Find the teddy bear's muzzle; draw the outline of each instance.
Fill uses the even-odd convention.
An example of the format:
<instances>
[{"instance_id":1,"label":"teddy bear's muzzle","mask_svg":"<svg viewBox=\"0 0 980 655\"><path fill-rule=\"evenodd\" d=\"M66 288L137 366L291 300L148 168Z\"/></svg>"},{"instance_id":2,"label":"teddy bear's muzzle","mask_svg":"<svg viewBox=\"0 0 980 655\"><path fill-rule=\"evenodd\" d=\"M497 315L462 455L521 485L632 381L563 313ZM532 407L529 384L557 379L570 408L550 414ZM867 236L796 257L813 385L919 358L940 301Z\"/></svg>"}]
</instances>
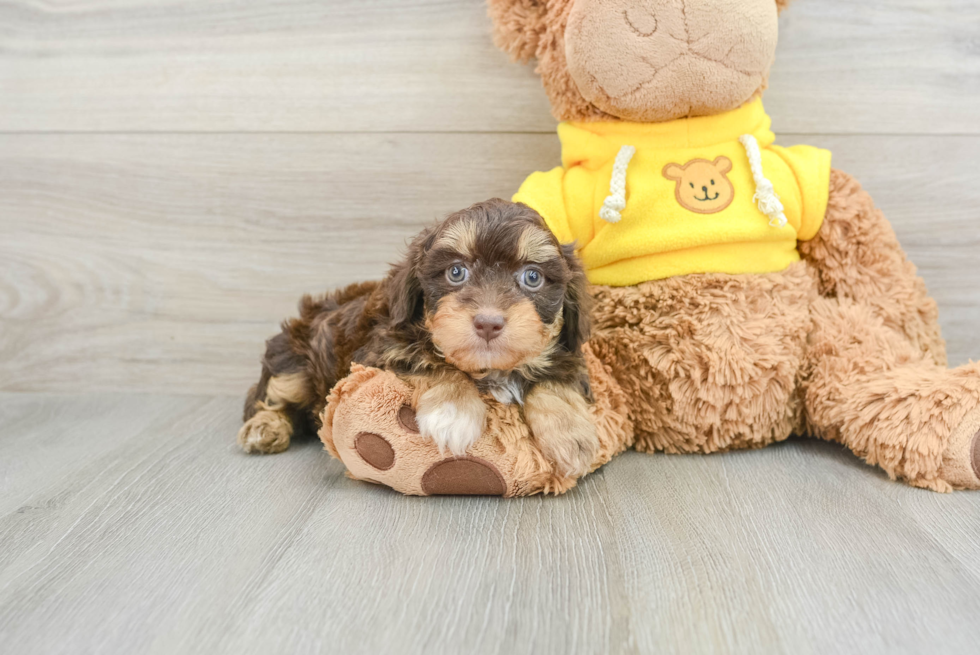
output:
<instances>
[{"instance_id":1,"label":"teddy bear's muzzle","mask_svg":"<svg viewBox=\"0 0 980 655\"><path fill-rule=\"evenodd\" d=\"M569 72L582 95L604 112L625 120L651 122L671 120L684 116L710 115L736 107L751 99L764 85L774 56L778 31L776 4L771 0L685 0L680 4L666 0L575 0L565 34L565 49Z\"/></svg>"}]
</instances>

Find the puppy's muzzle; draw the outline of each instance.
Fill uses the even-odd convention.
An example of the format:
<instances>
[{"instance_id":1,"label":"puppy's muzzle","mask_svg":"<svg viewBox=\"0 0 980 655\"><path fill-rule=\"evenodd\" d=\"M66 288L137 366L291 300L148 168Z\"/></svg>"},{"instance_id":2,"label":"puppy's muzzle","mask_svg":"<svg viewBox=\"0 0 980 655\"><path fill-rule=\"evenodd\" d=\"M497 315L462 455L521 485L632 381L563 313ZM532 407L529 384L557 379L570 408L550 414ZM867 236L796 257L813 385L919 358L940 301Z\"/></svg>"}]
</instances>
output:
<instances>
[{"instance_id":1,"label":"puppy's muzzle","mask_svg":"<svg viewBox=\"0 0 980 655\"><path fill-rule=\"evenodd\" d=\"M498 314L477 314L473 320L473 328L477 335L488 343L499 337L502 333L505 325L505 321L504 317Z\"/></svg>"}]
</instances>

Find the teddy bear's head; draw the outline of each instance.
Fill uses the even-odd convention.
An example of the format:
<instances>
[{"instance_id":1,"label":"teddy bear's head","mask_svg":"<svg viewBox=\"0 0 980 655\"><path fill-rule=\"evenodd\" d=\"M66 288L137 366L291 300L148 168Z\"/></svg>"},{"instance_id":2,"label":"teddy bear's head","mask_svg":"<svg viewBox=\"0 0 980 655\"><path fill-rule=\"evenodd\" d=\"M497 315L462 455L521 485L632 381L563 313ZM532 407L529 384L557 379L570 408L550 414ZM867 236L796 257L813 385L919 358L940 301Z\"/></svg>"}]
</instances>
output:
<instances>
[{"instance_id":1,"label":"teddy bear's head","mask_svg":"<svg viewBox=\"0 0 980 655\"><path fill-rule=\"evenodd\" d=\"M558 120L618 119L641 122L659 122L687 116L711 115L737 108L765 89L776 46L778 31L777 14L790 0L488 0L497 45L517 59L526 61L533 56Z\"/></svg>"}]
</instances>

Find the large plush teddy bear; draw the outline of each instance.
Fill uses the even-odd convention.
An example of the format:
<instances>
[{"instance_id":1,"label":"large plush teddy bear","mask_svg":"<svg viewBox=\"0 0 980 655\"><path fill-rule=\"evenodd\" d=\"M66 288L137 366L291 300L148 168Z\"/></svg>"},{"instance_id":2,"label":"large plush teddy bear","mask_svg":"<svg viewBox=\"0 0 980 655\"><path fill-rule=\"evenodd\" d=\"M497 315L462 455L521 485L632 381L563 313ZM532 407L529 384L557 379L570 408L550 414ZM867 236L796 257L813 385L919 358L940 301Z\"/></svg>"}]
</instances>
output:
<instances>
[{"instance_id":1,"label":"large plush teddy bear","mask_svg":"<svg viewBox=\"0 0 980 655\"><path fill-rule=\"evenodd\" d=\"M596 296L593 336L586 349L596 401L593 412L603 444L596 467L629 446L643 452L702 453L761 447L796 434L837 441L893 478L938 491L980 487L980 364L948 369L934 304L884 216L852 177L831 168L830 153L809 146L777 147L761 99L777 44L777 14L786 0L489 0L497 44L517 59L534 58L559 124L562 166L530 176L514 197L539 211L562 242L575 242ZM418 393L390 373L358 367L334 389L323 417L322 440L355 478L378 482L407 494L488 493L510 496L563 491L574 485L543 458L516 407L491 402L486 433L465 458L445 458L415 430L412 406Z\"/></svg>"}]
</instances>

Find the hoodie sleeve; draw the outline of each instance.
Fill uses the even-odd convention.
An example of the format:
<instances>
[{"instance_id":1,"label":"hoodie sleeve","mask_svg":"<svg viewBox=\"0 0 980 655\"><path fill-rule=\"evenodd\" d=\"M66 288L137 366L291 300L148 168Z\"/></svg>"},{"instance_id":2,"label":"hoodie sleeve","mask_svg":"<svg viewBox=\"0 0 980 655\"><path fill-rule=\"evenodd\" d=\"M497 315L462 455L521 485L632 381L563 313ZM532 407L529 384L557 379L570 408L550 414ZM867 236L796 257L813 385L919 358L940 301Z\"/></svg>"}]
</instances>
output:
<instances>
[{"instance_id":1,"label":"hoodie sleeve","mask_svg":"<svg viewBox=\"0 0 980 655\"><path fill-rule=\"evenodd\" d=\"M565 171L561 166L546 172L535 172L526 179L512 199L515 202L520 202L529 206L541 215L550 229L562 244L575 242L570 226L564 199L563 184Z\"/></svg>"},{"instance_id":2,"label":"hoodie sleeve","mask_svg":"<svg viewBox=\"0 0 980 655\"><path fill-rule=\"evenodd\" d=\"M792 169L802 200L802 209L801 224L798 234L798 240L807 241L815 237L825 217L829 200L829 185L831 166L831 151L805 145L799 145L787 148L771 145L771 149Z\"/></svg>"}]
</instances>

